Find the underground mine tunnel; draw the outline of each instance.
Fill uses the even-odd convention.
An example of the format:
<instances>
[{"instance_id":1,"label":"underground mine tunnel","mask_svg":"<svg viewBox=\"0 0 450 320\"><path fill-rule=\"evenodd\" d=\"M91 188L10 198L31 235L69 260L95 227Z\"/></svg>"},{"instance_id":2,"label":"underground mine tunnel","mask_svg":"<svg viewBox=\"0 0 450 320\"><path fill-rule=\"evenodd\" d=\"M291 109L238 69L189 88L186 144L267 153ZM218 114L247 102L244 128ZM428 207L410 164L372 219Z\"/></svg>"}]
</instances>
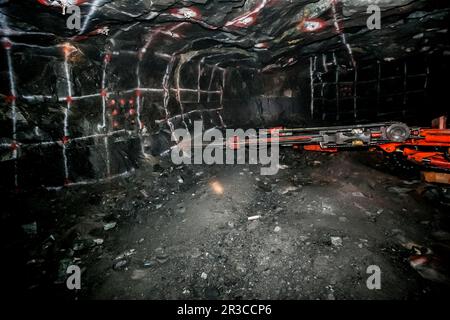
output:
<instances>
[{"instance_id":1,"label":"underground mine tunnel","mask_svg":"<svg viewBox=\"0 0 450 320\"><path fill-rule=\"evenodd\" d=\"M449 2L444 0L220 0L66 0L1 0L1 39L0 146L1 230L3 286L19 297L42 299L276 299L441 299L449 296L450 272L450 130L446 130L449 107Z\"/></svg>"}]
</instances>

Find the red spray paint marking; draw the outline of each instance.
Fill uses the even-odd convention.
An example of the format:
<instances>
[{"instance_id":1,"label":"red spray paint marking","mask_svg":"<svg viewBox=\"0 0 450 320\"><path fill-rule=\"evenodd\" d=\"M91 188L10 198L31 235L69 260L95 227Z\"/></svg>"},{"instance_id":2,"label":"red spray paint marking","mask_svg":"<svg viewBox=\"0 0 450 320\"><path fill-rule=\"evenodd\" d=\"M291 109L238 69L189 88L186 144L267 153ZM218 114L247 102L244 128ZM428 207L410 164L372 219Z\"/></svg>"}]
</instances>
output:
<instances>
[{"instance_id":1,"label":"red spray paint marking","mask_svg":"<svg viewBox=\"0 0 450 320\"><path fill-rule=\"evenodd\" d=\"M258 43L254 45L255 48L262 49L267 49L269 47L269 43L267 42L260 42L262 43Z\"/></svg>"},{"instance_id":2,"label":"red spray paint marking","mask_svg":"<svg viewBox=\"0 0 450 320\"><path fill-rule=\"evenodd\" d=\"M240 145L240 141L239 136L234 136L229 139L227 144L230 149L235 150L239 149L240 148L239 143Z\"/></svg>"},{"instance_id":3,"label":"red spray paint marking","mask_svg":"<svg viewBox=\"0 0 450 320\"><path fill-rule=\"evenodd\" d=\"M112 56L110 53L106 53L108 54L105 54L104 58L104 62L107 63L111 62Z\"/></svg>"},{"instance_id":4,"label":"red spray paint marking","mask_svg":"<svg viewBox=\"0 0 450 320\"><path fill-rule=\"evenodd\" d=\"M199 9L195 7L185 7L183 8L174 8L169 10L169 13L173 16L177 18L184 19L189 19L198 20L201 18L201 14Z\"/></svg>"},{"instance_id":5,"label":"red spray paint marking","mask_svg":"<svg viewBox=\"0 0 450 320\"><path fill-rule=\"evenodd\" d=\"M284 127L279 126L281 127L275 127L271 128L268 130L270 135L278 136L280 135L279 131L284 129L282 128Z\"/></svg>"},{"instance_id":6,"label":"red spray paint marking","mask_svg":"<svg viewBox=\"0 0 450 320\"><path fill-rule=\"evenodd\" d=\"M135 93L137 97L141 97L142 95L141 89L140 91L139 89L135 91Z\"/></svg>"},{"instance_id":7,"label":"red spray paint marking","mask_svg":"<svg viewBox=\"0 0 450 320\"><path fill-rule=\"evenodd\" d=\"M69 39L76 42L81 42L79 41L85 40L89 38L89 36L85 35L79 35L75 36Z\"/></svg>"},{"instance_id":8,"label":"red spray paint marking","mask_svg":"<svg viewBox=\"0 0 450 320\"><path fill-rule=\"evenodd\" d=\"M66 57L68 56L70 52L69 49L68 45L63 45L63 52Z\"/></svg>"},{"instance_id":9,"label":"red spray paint marking","mask_svg":"<svg viewBox=\"0 0 450 320\"><path fill-rule=\"evenodd\" d=\"M65 145L69 143L70 139L68 136L65 136L61 138L62 143Z\"/></svg>"},{"instance_id":10,"label":"red spray paint marking","mask_svg":"<svg viewBox=\"0 0 450 320\"><path fill-rule=\"evenodd\" d=\"M38 2L39 3L46 6L50 6L50 2L47 0L37 0Z\"/></svg>"},{"instance_id":11,"label":"red spray paint marking","mask_svg":"<svg viewBox=\"0 0 450 320\"><path fill-rule=\"evenodd\" d=\"M65 57L67 59L73 52L77 51L77 48L70 44L70 43L66 43L62 45L62 49Z\"/></svg>"},{"instance_id":12,"label":"red spray paint marking","mask_svg":"<svg viewBox=\"0 0 450 320\"><path fill-rule=\"evenodd\" d=\"M235 27L242 28L247 27L252 25L256 22L259 12L264 8L268 1L269 0L263 0L262 2L251 11L239 16L225 24L226 27Z\"/></svg>"},{"instance_id":13,"label":"red spray paint marking","mask_svg":"<svg viewBox=\"0 0 450 320\"><path fill-rule=\"evenodd\" d=\"M409 256L410 264L414 267L418 265L423 265L429 262L429 259L425 256L414 255L410 257Z\"/></svg>"},{"instance_id":14,"label":"red spray paint marking","mask_svg":"<svg viewBox=\"0 0 450 320\"><path fill-rule=\"evenodd\" d=\"M68 103L72 103L73 102L73 98L71 96L67 96L66 98L66 102Z\"/></svg>"},{"instance_id":15,"label":"red spray paint marking","mask_svg":"<svg viewBox=\"0 0 450 320\"><path fill-rule=\"evenodd\" d=\"M324 21L320 19L307 19L302 21L301 21L299 25L298 24L298 29L303 32L313 32L318 31L324 28L326 25L325 21Z\"/></svg>"},{"instance_id":16,"label":"red spray paint marking","mask_svg":"<svg viewBox=\"0 0 450 320\"><path fill-rule=\"evenodd\" d=\"M73 41L80 41L88 39L93 36L100 35L102 34L107 35L108 31L109 31L107 27L100 27L86 34L82 35L77 35L71 38L69 38Z\"/></svg>"},{"instance_id":17,"label":"red spray paint marking","mask_svg":"<svg viewBox=\"0 0 450 320\"><path fill-rule=\"evenodd\" d=\"M5 97L5 101L8 103L11 103L17 99L17 97L13 95L10 95Z\"/></svg>"},{"instance_id":18,"label":"red spray paint marking","mask_svg":"<svg viewBox=\"0 0 450 320\"><path fill-rule=\"evenodd\" d=\"M14 142L12 143L11 143L10 147L12 151L14 151L18 149L18 144Z\"/></svg>"},{"instance_id":19,"label":"red spray paint marking","mask_svg":"<svg viewBox=\"0 0 450 320\"><path fill-rule=\"evenodd\" d=\"M71 184L71 181L67 178L65 178L64 181L64 186L67 186Z\"/></svg>"},{"instance_id":20,"label":"red spray paint marking","mask_svg":"<svg viewBox=\"0 0 450 320\"><path fill-rule=\"evenodd\" d=\"M37 0L38 3L45 6L51 6L51 5L53 1L54 0ZM88 1L89 0L77 0L72 4L76 5L80 5Z\"/></svg>"},{"instance_id":21,"label":"red spray paint marking","mask_svg":"<svg viewBox=\"0 0 450 320\"><path fill-rule=\"evenodd\" d=\"M12 44L11 41L10 41L6 39L4 39L3 42L3 48L6 50L8 50L12 48Z\"/></svg>"},{"instance_id":22,"label":"red spray paint marking","mask_svg":"<svg viewBox=\"0 0 450 320\"><path fill-rule=\"evenodd\" d=\"M101 90L100 94L102 97L106 97L107 95L107 90L103 89L104 90Z\"/></svg>"},{"instance_id":23,"label":"red spray paint marking","mask_svg":"<svg viewBox=\"0 0 450 320\"><path fill-rule=\"evenodd\" d=\"M88 33L88 35L92 36L93 35L105 34L106 35L109 31L108 27L106 26L97 28L94 30Z\"/></svg>"},{"instance_id":24,"label":"red spray paint marking","mask_svg":"<svg viewBox=\"0 0 450 320\"><path fill-rule=\"evenodd\" d=\"M226 26L231 26L240 28L244 28L253 25L256 21L257 14L255 13L254 13L250 15L244 15L246 16L239 17L227 23L226 22Z\"/></svg>"}]
</instances>

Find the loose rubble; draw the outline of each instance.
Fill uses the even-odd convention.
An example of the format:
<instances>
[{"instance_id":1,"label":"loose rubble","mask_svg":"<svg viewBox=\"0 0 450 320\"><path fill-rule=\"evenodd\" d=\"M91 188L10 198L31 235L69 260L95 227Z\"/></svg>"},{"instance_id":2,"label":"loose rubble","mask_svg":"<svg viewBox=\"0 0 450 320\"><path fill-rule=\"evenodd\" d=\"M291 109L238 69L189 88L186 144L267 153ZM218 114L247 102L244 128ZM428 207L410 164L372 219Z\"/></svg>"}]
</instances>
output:
<instances>
[{"instance_id":1,"label":"loose rubble","mask_svg":"<svg viewBox=\"0 0 450 320\"><path fill-rule=\"evenodd\" d=\"M75 263L85 270L84 289L78 294L85 298L174 298L178 299L217 298L265 298L350 299L443 297L447 291L446 246L450 238L446 223L449 201L445 188L421 184L413 175L410 184L399 178L370 167L357 156L343 153L338 155L304 153L288 150L283 152L284 160L292 164L275 175L247 179L259 169L255 166L181 167L174 176L165 173L168 168L155 175L150 171L143 171L109 185L93 186L88 192L81 189L67 189L50 196L48 209L59 220L43 221L29 217L19 225L22 237L35 237L36 241L29 248L25 267L30 275L28 286L34 292L39 292L44 284L56 287L64 285L66 267ZM384 272L383 287L391 289L374 292L366 288L366 267L377 264ZM96 200L80 209L70 212L61 221L58 213L62 206L71 207L65 200L69 195L78 203L77 196L84 199L87 194L96 195ZM223 193L217 194L211 190L211 181L217 182ZM53 264L56 271L43 277L48 264ZM406 186L412 190L401 190L401 196L393 199L391 195ZM284 188L290 188L289 192L283 194ZM181 184L177 175L184 177Z\"/></svg>"}]
</instances>

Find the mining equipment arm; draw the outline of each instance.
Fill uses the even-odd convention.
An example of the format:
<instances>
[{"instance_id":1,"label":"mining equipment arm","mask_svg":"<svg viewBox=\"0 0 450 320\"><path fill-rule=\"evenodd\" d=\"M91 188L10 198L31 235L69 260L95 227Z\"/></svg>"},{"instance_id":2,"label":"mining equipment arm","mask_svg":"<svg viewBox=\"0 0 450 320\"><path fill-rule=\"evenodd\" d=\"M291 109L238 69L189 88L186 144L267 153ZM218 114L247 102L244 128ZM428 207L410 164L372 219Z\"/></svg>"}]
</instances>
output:
<instances>
[{"instance_id":1,"label":"mining equipment arm","mask_svg":"<svg viewBox=\"0 0 450 320\"><path fill-rule=\"evenodd\" d=\"M359 150L364 149L375 150L380 149L387 153L399 152L408 160L428 168L450 171L450 129L438 129L415 127L411 128L404 123L396 122L381 123L347 126L304 128L296 128L292 129L279 127L265 130L264 135L256 138L248 138L244 141L233 139L227 141L227 146L233 149L237 149L244 145L246 146L263 143L277 143L281 146L290 146L309 151L336 152L340 150Z\"/></svg>"}]
</instances>

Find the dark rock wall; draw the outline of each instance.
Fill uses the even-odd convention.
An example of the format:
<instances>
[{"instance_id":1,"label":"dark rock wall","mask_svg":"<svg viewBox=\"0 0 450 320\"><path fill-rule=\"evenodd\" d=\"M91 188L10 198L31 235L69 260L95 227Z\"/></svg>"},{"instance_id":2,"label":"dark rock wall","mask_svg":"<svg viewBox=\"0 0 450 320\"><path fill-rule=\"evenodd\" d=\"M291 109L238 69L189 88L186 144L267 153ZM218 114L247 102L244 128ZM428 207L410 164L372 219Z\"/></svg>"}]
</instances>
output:
<instances>
[{"instance_id":1,"label":"dark rock wall","mask_svg":"<svg viewBox=\"0 0 450 320\"><path fill-rule=\"evenodd\" d=\"M446 105L449 46L448 36L449 1L391 0L376 1L382 13L381 29L368 30L367 0L282 1L278 0L214 0L156 1L96 0L79 2L82 14L82 30L68 29L60 7L50 5L51 1L0 1L1 72L0 111L0 169L2 186L22 188L43 186L53 187L102 181L131 172L143 158L151 160L171 146L171 132L177 128L192 129L194 120L202 120L205 128L217 126L262 127L277 125L337 124L388 120L419 121L426 126L432 117L448 111Z\"/></svg>"},{"instance_id":2,"label":"dark rock wall","mask_svg":"<svg viewBox=\"0 0 450 320\"><path fill-rule=\"evenodd\" d=\"M53 187L99 181L131 172L146 155L158 156L172 145L171 132L177 128L192 129L194 120L203 121L204 127L256 127L325 124L337 124L386 120L418 122L426 126L433 117L448 111L442 102L445 98L445 75L448 70L448 59L444 56L431 57L423 55L392 61L365 61L358 65L356 79L354 69L339 63L342 55L332 53L312 56L304 62L285 71L263 72L248 68L225 68L203 64L201 57L193 55L168 56L149 53L145 59L120 51L102 51L62 44L52 51L43 52L34 48L17 48L3 49L11 58L12 75L17 93L15 99L15 121L11 108L11 97L4 95L1 117L2 155L1 169L4 173L2 182L5 186L16 183L18 187L42 186ZM4 72L4 87L8 86L9 72ZM15 123L16 143L11 135Z\"/></svg>"},{"instance_id":3,"label":"dark rock wall","mask_svg":"<svg viewBox=\"0 0 450 320\"><path fill-rule=\"evenodd\" d=\"M342 64L342 56L332 53L325 53L310 57L309 62L303 65L304 71L309 69L309 73L301 76L304 80L301 87L308 95L302 95L301 104L306 106L304 116L310 124L321 125L364 123L378 121L402 121L412 125L430 126L432 119L448 112L447 102L448 96L445 86L449 69L450 56L438 54L431 55L422 54L396 59L389 59L379 60L375 59L358 61L355 68L349 68Z\"/></svg>"},{"instance_id":4,"label":"dark rock wall","mask_svg":"<svg viewBox=\"0 0 450 320\"><path fill-rule=\"evenodd\" d=\"M305 124L304 111L307 105L299 100L299 96L307 92L300 92L300 85L299 68L291 68L282 72L278 71L267 73L262 73L255 70L241 69L235 76L233 80L236 84L240 83L242 94L230 98L229 102L224 110L225 115L224 117L227 122L239 127L253 127L284 126Z\"/></svg>"},{"instance_id":5,"label":"dark rock wall","mask_svg":"<svg viewBox=\"0 0 450 320\"><path fill-rule=\"evenodd\" d=\"M203 121L205 128L226 126L222 116L223 109L227 101L241 96L242 79L237 80L227 75L240 72L205 64L201 57L189 56L171 56L150 52L144 58L120 48L115 51L96 49L89 46L76 47L68 44L63 44L55 48L42 51L37 48L3 47L4 56L11 59L11 64L5 63L2 75L2 88L9 88L12 82L16 94L10 96L5 89L1 103L1 157L2 185L7 186L16 185L20 187L41 186L54 187L99 181L131 172L146 155L156 156L170 147L171 131L180 127L192 129L194 120Z\"/></svg>"}]
</instances>

